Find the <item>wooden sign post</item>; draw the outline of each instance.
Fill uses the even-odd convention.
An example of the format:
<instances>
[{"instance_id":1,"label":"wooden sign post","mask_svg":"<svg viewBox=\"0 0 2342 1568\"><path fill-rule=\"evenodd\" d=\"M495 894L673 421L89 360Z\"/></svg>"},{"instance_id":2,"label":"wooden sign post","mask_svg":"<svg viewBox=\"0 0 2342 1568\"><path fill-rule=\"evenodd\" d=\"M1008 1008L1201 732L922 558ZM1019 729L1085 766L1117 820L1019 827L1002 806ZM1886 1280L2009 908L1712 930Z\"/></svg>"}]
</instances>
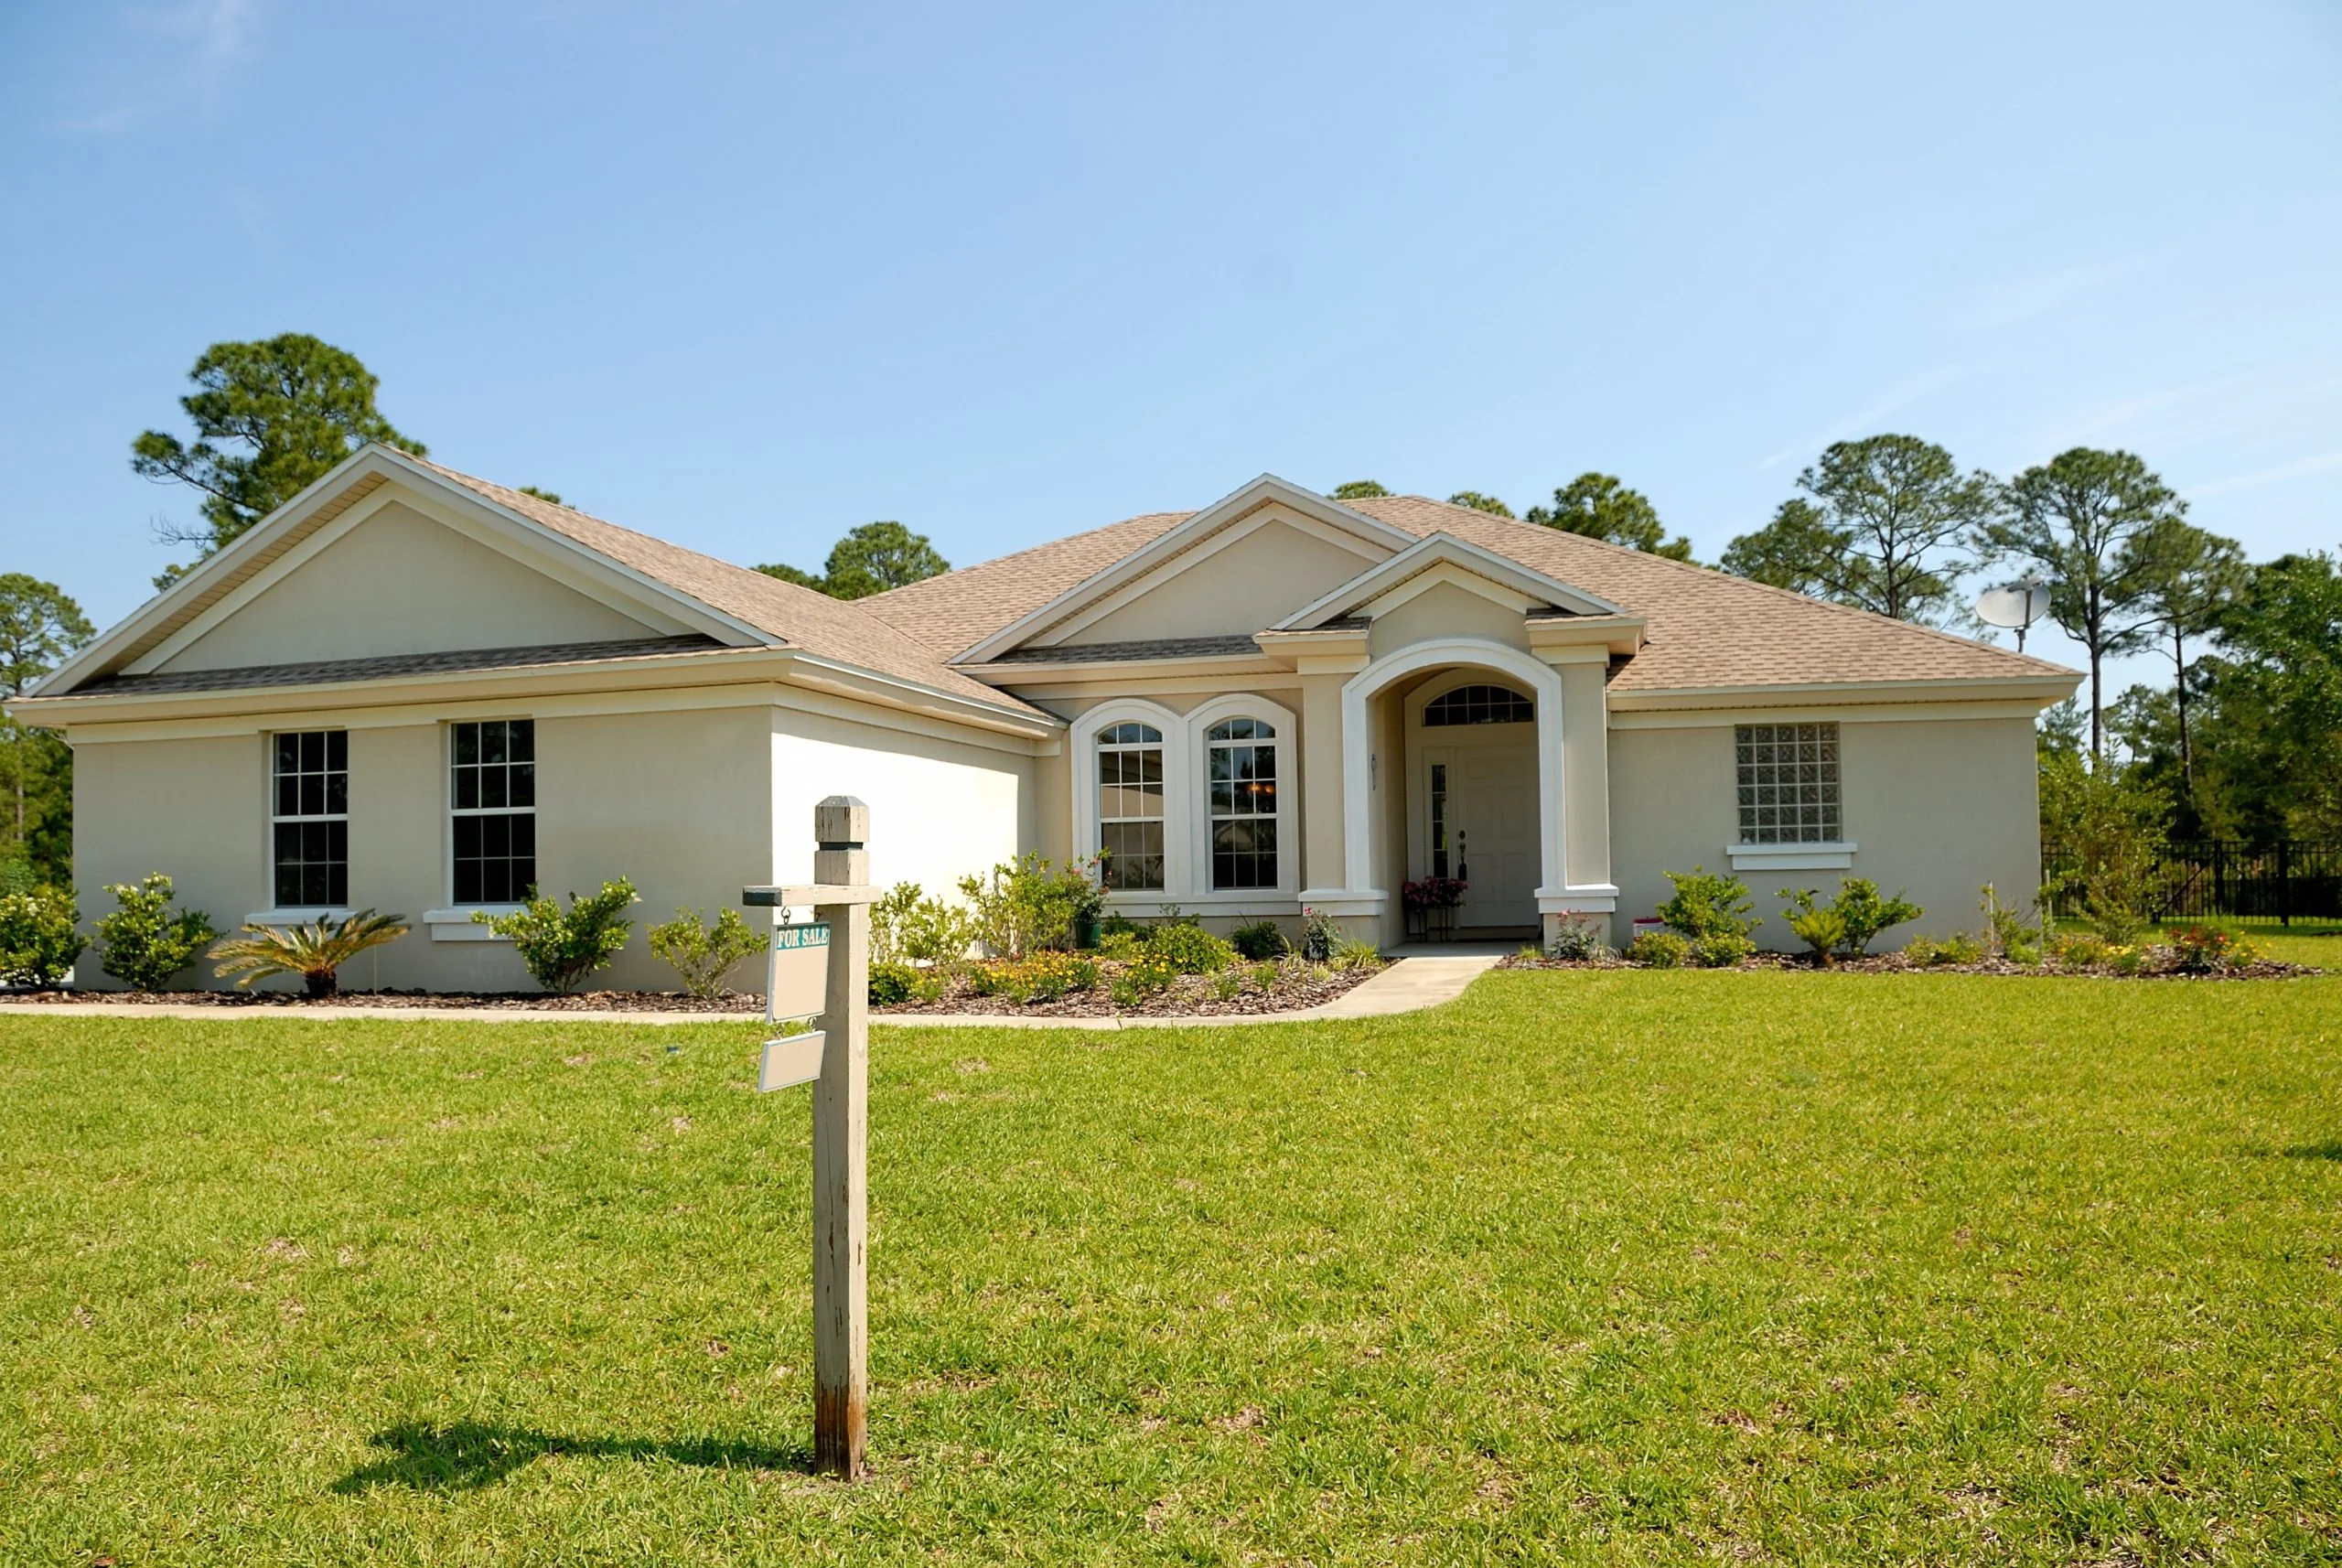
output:
<instances>
[{"instance_id":1,"label":"wooden sign post","mask_svg":"<svg viewBox=\"0 0 2342 1568\"><path fill-rule=\"evenodd\" d=\"M868 884L868 807L852 797L833 796L818 804L813 886L744 887L744 905L779 909L811 905L826 934L827 965L822 1029L767 1042L759 1088L770 1089L810 1080L813 1083L812 1283L815 1388L814 1453L816 1469L853 1480L865 1466L867 1384L866 1203L869 907L878 895ZM769 988L767 1015L775 1016Z\"/></svg>"}]
</instances>

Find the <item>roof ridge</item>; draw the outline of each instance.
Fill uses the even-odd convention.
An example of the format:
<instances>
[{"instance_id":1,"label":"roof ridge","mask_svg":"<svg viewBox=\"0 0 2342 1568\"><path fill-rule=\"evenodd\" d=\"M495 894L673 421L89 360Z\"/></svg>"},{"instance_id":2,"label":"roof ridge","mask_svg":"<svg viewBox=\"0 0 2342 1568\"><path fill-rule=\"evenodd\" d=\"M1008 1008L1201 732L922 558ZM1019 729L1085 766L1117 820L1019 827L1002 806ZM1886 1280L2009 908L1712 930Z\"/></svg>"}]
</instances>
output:
<instances>
[{"instance_id":1,"label":"roof ridge","mask_svg":"<svg viewBox=\"0 0 2342 1568\"><path fill-rule=\"evenodd\" d=\"M1722 581L1735 586L1783 597L1800 605L1862 618L1865 623L1922 633L1964 649L1975 649L2031 664L2056 675L2077 673L2047 660L1974 638L1963 637L1921 622L1908 621L1766 583L1697 562L1684 561L1520 518L1509 518L1429 497L1412 495L1386 499L1414 500L1499 523L1509 522L1547 533L1564 533L1583 544L1615 552L1645 562L1705 575L1707 582Z\"/></svg>"}]
</instances>

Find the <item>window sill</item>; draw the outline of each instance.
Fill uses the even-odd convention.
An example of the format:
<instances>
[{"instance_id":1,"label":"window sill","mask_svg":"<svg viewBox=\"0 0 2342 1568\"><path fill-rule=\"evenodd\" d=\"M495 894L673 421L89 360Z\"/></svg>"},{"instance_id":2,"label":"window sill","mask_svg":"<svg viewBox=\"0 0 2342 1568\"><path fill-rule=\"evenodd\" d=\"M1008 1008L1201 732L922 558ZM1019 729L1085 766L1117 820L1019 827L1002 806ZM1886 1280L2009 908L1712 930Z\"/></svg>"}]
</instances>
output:
<instances>
[{"instance_id":1,"label":"window sill","mask_svg":"<svg viewBox=\"0 0 2342 1568\"><path fill-rule=\"evenodd\" d=\"M514 913L525 907L519 904L500 904L427 910L421 918L434 942L509 942L510 939L500 936L485 925L475 922L472 918L476 911L498 916Z\"/></svg>"},{"instance_id":2,"label":"window sill","mask_svg":"<svg viewBox=\"0 0 2342 1568\"><path fill-rule=\"evenodd\" d=\"M1849 842L1812 842L1773 843L1735 843L1726 846L1733 870L1789 871L1846 869L1852 866L1858 844Z\"/></svg>"},{"instance_id":3,"label":"window sill","mask_svg":"<svg viewBox=\"0 0 2342 1568\"><path fill-rule=\"evenodd\" d=\"M273 908L250 914L244 918L244 924L278 929L307 924L316 920L340 921L354 913L352 908L343 906Z\"/></svg>"}]
</instances>

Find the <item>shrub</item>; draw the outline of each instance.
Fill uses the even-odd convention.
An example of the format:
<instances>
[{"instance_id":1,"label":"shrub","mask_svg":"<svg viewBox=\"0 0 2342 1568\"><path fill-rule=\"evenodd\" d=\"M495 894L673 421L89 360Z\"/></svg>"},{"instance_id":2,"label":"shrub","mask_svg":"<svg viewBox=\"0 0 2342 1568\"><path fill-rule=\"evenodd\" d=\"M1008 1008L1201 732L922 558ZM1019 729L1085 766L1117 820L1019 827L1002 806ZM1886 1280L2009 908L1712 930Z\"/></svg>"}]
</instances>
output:
<instances>
[{"instance_id":1,"label":"shrub","mask_svg":"<svg viewBox=\"0 0 2342 1568\"><path fill-rule=\"evenodd\" d=\"M1264 993L1273 992L1277 983L1280 966L1276 962L1268 961L1254 965L1250 972L1250 980L1254 988Z\"/></svg>"},{"instance_id":2,"label":"shrub","mask_svg":"<svg viewBox=\"0 0 2342 1568\"><path fill-rule=\"evenodd\" d=\"M1149 952L1126 968L1113 982L1111 993L1116 1005L1126 1007L1138 1005L1147 998L1166 991L1175 983L1177 972Z\"/></svg>"},{"instance_id":3,"label":"shrub","mask_svg":"<svg viewBox=\"0 0 2342 1568\"><path fill-rule=\"evenodd\" d=\"M1726 968L1735 966L1756 952L1756 944L1747 936L1722 932L1694 939L1691 943L1691 956L1701 968Z\"/></svg>"},{"instance_id":4,"label":"shrub","mask_svg":"<svg viewBox=\"0 0 2342 1568\"><path fill-rule=\"evenodd\" d=\"M1304 933L1300 947L1301 956L1315 961L1323 961L1329 958L1343 938L1341 928L1334 917L1323 910L1304 906Z\"/></svg>"},{"instance_id":5,"label":"shrub","mask_svg":"<svg viewBox=\"0 0 2342 1568\"><path fill-rule=\"evenodd\" d=\"M588 977L609 964L629 938L633 923L621 913L639 899L630 881L623 876L605 883L589 899L572 893L570 908L564 913L553 898L534 894L520 911L499 917L477 910L471 918L512 941L524 967L543 990L566 995Z\"/></svg>"},{"instance_id":6,"label":"shrub","mask_svg":"<svg viewBox=\"0 0 2342 1568\"><path fill-rule=\"evenodd\" d=\"M2001 901L1991 883L1981 888L1980 909L1986 920L1985 940L1993 954L2021 964L2038 963L2042 933L2038 927L2027 926L2020 910Z\"/></svg>"},{"instance_id":7,"label":"shrub","mask_svg":"<svg viewBox=\"0 0 2342 1568\"><path fill-rule=\"evenodd\" d=\"M2046 945L2050 954L2061 968L2075 971L2090 970L2109 963L2113 950L2112 946L2096 935L2076 933L2052 938Z\"/></svg>"},{"instance_id":8,"label":"shrub","mask_svg":"<svg viewBox=\"0 0 2342 1568\"><path fill-rule=\"evenodd\" d=\"M1815 907L1810 891L1797 893L1796 897L1803 901L1799 911L1788 917L1787 923L1793 934L1809 945L1817 962L1825 967L1833 964L1833 950L1849 942L1850 935L1847 920L1838 909L1829 907Z\"/></svg>"},{"instance_id":9,"label":"shrub","mask_svg":"<svg viewBox=\"0 0 2342 1568\"><path fill-rule=\"evenodd\" d=\"M48 986L59 984L88 945L78 930L78 908L70 889L43 886L0 894L0 984Z\"/></svg>"},{"instance_id":10,"label":"shrub","mask_svg":"<svg viewBox=\"0 0 2342 1568\"><path fill-rule=\"evenodd\" d=\"M2247 966L2261 955L2259 947L2236 932L2215 927L2195 925L2175 928L2165 932L2179 969L2185 972L2202 973Z\"/></svg>"},{"instance_id":11,"label":"shrub","mask_svg":"<svg viewBox=\"0 0 2342 1568\"><path fill-rule=\"evenodd\" d=\"M201 949L219 934L202 911L185 910L173 914L174 886L170 876L155 873L137 885L107 885L121 908L96 922L103 971L141 992L160 991L173 976L188 967Z\"/></svg>"},{"instance_id":12,"label":"shrub","mask_svg":"<svg viewBox=\"0 0 2342 1568\"><path fill-rule=\"evenodd\" d=\"M874 971L878 965L895 962L904 957L900 947L903 925L924 896L919 884L905 881L897 883L871 907L869 959ZM658 933L654 930L652 937L655 945Z\"/></svg>"},{"instance_id":13,"label":"shrub","mask_svg":"<svg viewBox=\"0 0 2342 1568\"><path fill-rule=\"evenodd\" d=\"M1143 932L1126 924L1126 929L1102 932L1096 950L1101 959L1125 961L1136 959L1144 950Z\"/></svg>"},{"instance_id":14,"label":"shrub","mask_svg":"<svg viewBox=\"0 0 2342 1568\"><path fill-rule=\"evenodd\" d=\"M1941 939L1916 938L1904 949L1906 958L1915 963L1927 966L1968 965L1980 961L1985 955L1984 945L1969 933L1956 932Z\"/></svg>"},{"instance_id":15,"label":"shrub","mask_svg":"<svg viewBox=\"0 0 2342 1568\"><path fill-rule=\"evenodd\" d=\"M1095 961L1085 955L1045 951L1022 960L994 960L977 965L971 972L971 983L978 994L1000 994L1019 1004L1057 1000L1073 992L1092 989L1098 983L1100 972Z\"/></svg>"},{"instance_id":16,"label":"shrub","mask_svg":"<svg viewBox=\"0 0 2342 1568\"><path fill-rule=\"evenodd\" d=\"M742 959L765 951L770 942L767 933L751 929L736 909L725 908L713 927L708 926L695 910L678 908L676 919L650 929L648 940L653 953L677 971L687 993L695 998L711 998L720 993L722 976Z\"/></svg>"},{"instance_id":17,"label":"shrub","mask_svg":"<svg viewBox=\"0 0 2342 1568\"><path fill-rule=\"evenodd\" d=\"M962 876L958 886L966 903L972 934L993 957L1021 958L1040 949L1067 947L1077 918L1097 914L1104 897L1095 876L1098 861L1070 862L1061 867L1034 853L994 865L987 875Z\"/></svg>"},{"instance_id":18,"label":"shrub","mask_svg":"<svg viewBox=\"0 0 2342 1568\"><path fill-rule=\"evenodd\" d=\"M1232 1000L1247 988L1248 977L1244 972L1232 969L1222 972L1215 978L1214 984L1215 994L1221 1001Z\"/></svg>"},{"instance_id":19,"label":"shrub","mask_svg":"<svg viewBox=\"0 0 2342 1568\"><path fill-rule=\"evenodd\" d=\"M1673 969L1684 966L1690 955L1691 943L1682 936L1672 929L1645 930L1636 935L1629 948L1628 957L1633 961L1654 969Z\"/></svg>"},{"instance_id":20,"label":"shrub","mask_svg":"<svg viewBox=\"0 0 2342 1568\"><path fill-rule=\"evenodd\" d=\"M1849 877L1842 880L1838 895L1830 907L1842 919L1846 929L1842 949L1853 957L1865 956L1870 944L1883 930L1923 917L1925 909L1904 897L1901 892L1882 899L1875 883L1865 878Z\"/></svg>"},{"instance_id":21,"label":"shrub","mask_svg":"<svg viewBox=\"0 0 2342 1568\"><path fill-rule=\"evenodd\" d=\"M1737 876L1705 874L1703 866L1696 865L1692 874L1666 873L1674 887L1673 895L1656 910L1670 928L1692 941L1714 936L1746 937L1762 920L1752 916L1749 890Z\"/></svg>"},{"instance_id":22,"label":"shrub","mask_svg":"<svg viewBox=\"0 0 2342 1568\"><path fill-rule=\"evenodd\" d=\"M869 1004L876 1006L897 1005L910 1000L917 993L921 977L919 972L908 964L897 960L873 961L869 966L866 994Z\"/></svg>"},{"instance_id":23,"label":"shrub","mask_svg":"<svg viewBox=\"0 0 2342 1568\"><path fill-rule=\"evenodd\" d=\"M2083 910L2102 938L2111 944L2126 945L2134 942L2146 929L2149 922L2145 908L2148 895L2133 887L2127 878L2120 884L2111 886L2100 879L2085 883L2082 894Z\"/></svg>"},{"instance_id":24,"label":"shrub","mask_svg":"<svg viewBox=\"0 0 2342 1568\"><path fill-rule=\"evenodd\" d=\"M1232 932L1230 940L1237 954L1244 960L1255 961L1280 958L1289 950L1289 944L1282 929L1273 919L1263 919L1239 926Z\"/></svg>"},{"instance_id":25,"label":"shrub","mask_svg":"<svg viewBox=\"0 0 2342 1568\"><path fill-rule=\"evenodd\" d=\"M2109 961L2119 974L2129 976L2136 975L2143 965L2146 956L2143 948L2135 945L2112 946L2109 950Z\"/></svg>"},{"instance_id":26,"label":"shrub","mask_svg":"<svg viewBox=\"0 0 2342 1568\"><path fill-rule=\"evenodd\" d=\"M1342 971L1371 971L1380 969L1384 961L1376 945L1370 942L1345 937L1336 947L1330 960L1333 967Z\"/></svg>"},{"instance_id":27,"label":"shrub","mask_svg":"<svg viewBox=\"0 0 2342 1568\"><path fill-rule=\"evenodd\" d=\"M1178 923L1155 926L1146 941L1146 961L1158 961L1178 973L1192 974L1218 973L1233 963L1236 954L1229 943L1193 925Z\"/></svg>"},{"instance_id":28,"label":"shrub","mask_svg":"<svg viewBox=\"0 0 2342 1568\"><path fill-rule=\"evenodd\" d=\"M1547 950L1554 958L1582 961L1599 961L1609 958L1613 952L1606 940L1605 923L1586 916L1571 914L1558 921Z\"/></svg>"},{"instance_id":29,"label":"shrub","mask_svg":"<svg viewBox=\"0 0 2342 1568\"><path fill-rule=\"evenodd\" d=\"M334 921L323 918L279 929L248 922L238 936L220 942L208 955L220 962L215 972L220 979L235 973L240 989L263 978L281 974L300 976L309 997L325 998L338 993L338 968L364 950L392 941L411 929L401 915L381 915L370 908Z\"/></svg>"}]
</instances>

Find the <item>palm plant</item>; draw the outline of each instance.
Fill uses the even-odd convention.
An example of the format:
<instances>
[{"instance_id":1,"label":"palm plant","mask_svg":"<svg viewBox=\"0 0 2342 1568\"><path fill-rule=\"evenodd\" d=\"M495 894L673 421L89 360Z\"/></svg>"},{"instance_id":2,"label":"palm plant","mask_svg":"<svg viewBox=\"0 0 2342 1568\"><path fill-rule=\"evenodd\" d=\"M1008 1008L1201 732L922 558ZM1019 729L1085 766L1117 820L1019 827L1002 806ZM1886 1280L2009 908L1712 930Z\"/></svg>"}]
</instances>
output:
<instances>
[{"instance_id":1,"label":"palm plant","mask_svg":"<svg viewBox=\"0 0 2342 1568\"><path fill-rule=\"evenodd\" d=\"M238 987L249 986L256 980L278 974L300 975L311 998L330 997L338 992L338 968L368 949L392 941L410 930L402 915L381 915L370 908L335 921L324 918L283 928L247 923L239 935L214 945L208 956L222 961L215 972L221 978L236 973Z\"/></svg>"}]
</instances>

